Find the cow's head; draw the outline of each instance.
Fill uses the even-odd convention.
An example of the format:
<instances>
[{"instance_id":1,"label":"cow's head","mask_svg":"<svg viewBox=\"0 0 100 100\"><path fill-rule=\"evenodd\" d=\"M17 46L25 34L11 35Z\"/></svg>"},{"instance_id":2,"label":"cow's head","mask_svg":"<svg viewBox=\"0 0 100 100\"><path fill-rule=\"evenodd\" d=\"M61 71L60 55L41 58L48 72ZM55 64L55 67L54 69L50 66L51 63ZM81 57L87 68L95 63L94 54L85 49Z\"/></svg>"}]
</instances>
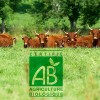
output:
<instances>
[{"instance_id":1,"label":"cow's head","mask_svg":"<svg viewBox=\"0 0 100 100\"><path fill-rule=\"evenodd\" d=\"M62 45L65 47L67 47L71 45L71 42L68 37L63 37L62 41Z\"/></svg>"},{"instance_id":2,"label":"cow's head","mask_svg":"<svg viewBox=\"0 0 100 100\"><path fill-rule=\"evenodd\" d=\"M78 33L78 31L76 32L71 32L67 33L66 31L65 36L66 37L68 37L69 41L73 42L77 40L76 39L78 36L77 32Z\"/></svg>"},{"instance_id":3,"label":"cow's head","mask_svg":"<svg viewBox=\"0 0 100 100\"><path fill-rule=\"evenodd\" d=\"M24 48L27 48L28 46L28 42L30 38L28 36L24 36L22 39L24 42Z\"/></svg>"},{"instance_id":4,"label":"cow's head","mask_svg":"<svg viewBox=\"0 0 100 100\"><path fill-rule=\"evenodd\" d=\"M95 40L100 38L100 29L93 29L89 31L91 32L89 33L93 36L93 40L94 38Z\"/></svg>"},{"instance_id":5,"label":"cow's head","mask_svg":"<svg viewBox=\"0 0 100 100\"><path fill-rule=\"evenodd\" d=\"M35 32L36 36L40 39L39 40L41 47L44 47L45 45L45 43L47 43L48 36L49 38L48 32L44 34L42 33L39 34Z\"/></svg>"},{"instance_id":6,"label":"cow's head","mask_svg":"<svg viewBox=\"0 0 100 100\"><path fill-rule=\"evenodd\" d=\"M64 47L62 43L64 42L61 40L58 41L55 41L55 43L56 47L60 47L60 48Z\"/></svg>"},{"instance_id":7,"label":"cow's head","mask_svg":"<svg viewBox=\"0 0 100 100\"><path fill-rule=\"evenodd\" d=\"M100 29L93 29L89 27L89 24L88 27L90 30L90 35L92 35L94 40L96 40L100 38Z\"/></svg>"},{"instance_id":8,"label":"cow's head","mask_svg":"<svg viewBox=\"0 0 100 100\"><path fill-rule=\"evenodd\" d=\"M70 43L69 38L68 37L64 37L60 40L59 41L55 41L55 44L58 45L56 46L61 48L64 47L68 47Z\"/></svg>"}]
</instances>

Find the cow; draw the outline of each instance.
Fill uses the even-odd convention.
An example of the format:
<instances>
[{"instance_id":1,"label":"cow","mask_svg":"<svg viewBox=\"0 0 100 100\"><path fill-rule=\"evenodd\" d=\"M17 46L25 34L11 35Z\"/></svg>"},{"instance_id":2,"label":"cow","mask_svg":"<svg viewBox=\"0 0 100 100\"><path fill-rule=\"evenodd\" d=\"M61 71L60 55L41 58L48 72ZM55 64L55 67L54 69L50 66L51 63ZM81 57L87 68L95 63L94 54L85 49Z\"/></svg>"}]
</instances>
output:
<instances>
[{"instance_id":1,"label":"cow","mask_svg":"<svg viewBox=\"0 0 100 100\"><path fill-rule=\"evenodd\" d=\"M54 35L50 35L47 40L47 47L54 47L52 48L57 47L58 47L57 42L61 42L59 41L65 36L62 34L52 34Z\"/></svg>"},{"instance_id":2,"label":"cow","mask_svg":"<svg viewBox=\"0 0 100 100\"><path fill-rule=\"evenodd\" d=\"M22 39L24 42L24 48L30 47L33 48L39 48L40 46L40 44L38 38L29 38L28 36L24 36Z\"/></svg>"},{"instance_id":3,"label":"cow","mask_svg":"<svg viewBox=\"0 0 100 100\"><path fill-rule=\"evenodd\" d=\"M13 37L8 33L1 33L0 36L4 38L8 38L13 39L14 43L16 43L16 41L17 41L15 37Z\"/></svg>"},{"instance_id":4,"label":"cow","mask_svg":"<svg viewBox=\"0 0 100 100\"><path fill-rule=\"evenodd\" d=\"M65 32L65 37L66 37L70 38L68 39L70 42L70 47L74 47L76 43L76 39L78 36L78 34L77 34L79 30L76 32Z\"/></svg>"},{"instance_id":5,"label":"cow","mask_svg":"<svg viewBox=\"0 0 100 100\"><path fill-rule=\"evenodd\" d=\"M37 38L29 38L28 45L29 43L29 47L34 48L39 48L40 46L39 39Z\"/></svg>"},{"instance_id":6,"label":"cow","mask_svg":"<svg viewBox=\"0 0 100 100\"><path fill-rule=\"evenodd\" d=\"M90 33L93 37L93 47L100 47L100 29L93 29L88 26L90 30Z\"/></svg>"},{"instance_id":7,"label":"cow","mask_svg":"<svg viewBox=\"0 0 100 100\"><path fill-rule=\"evenodd\" d=\"M6 33L2 34L0 34L0 47L6 47L13 46L13 41L16 39L14 38L10 35L11 34Z\"/></svg>"},{"instance_id":8,"label":"cow","mask_svg":"<svg viewBox=\"0 0 100 100\"><path fill-rule=\"evenodd\" d=\"M64 37L60 40L55 42L55 44L58 45L56 46L61 48L64 47L68 47L72 44L71 43L68 37Z\"/></svg>"},{"instance_id":9,"label":"cow","mask_svg":"<svg viewBox=\"0 0 100 100\"><path fill-rule=\"evenodd\" d=\"M48 32L44 34L43 33L37 34L39 33L35 33L36 35L39 39L39 40L41 47L56 47L56 46L55 42L58 41L64 37L64 35L60 34L52 35L48 35Z\"/></svg>"},{"instance_id":10,"label":"cow","mask_svg":"<svg viewBox=\"0 0 100 100\"><path fill-rule=\"evenodd\" d=\"M24 36L23 38L22 36L22 39L24 43L24 48L25 48L29 47L28 43L29 37L28 36Z\"/></svg>"},{"instance_id":11,"label":"cow","mask_svg":"<svg viewBox=\"0 0 100 100\"><path fill-rule=\"evenodd\" d=\"M6 33L1 33L0 36L12 38L12 36L10 34Z\"/></svg>"},{"instance_id":12,"label":"cow","mask_svg":"<svg viewBox=\"0 0 100 100\"><path fill-rule=\"evenodd\" d=\"M49 34L48 36L48 32L44 34L42 33L39 34L35 32L36 36L37 37L38 37L40 44L41 47L47 47L47 41Z\"/></svg>"},{"instance_id":13,"label":"cow","mask_svg":"<svg viewBox=\"0 0 100 100\"><path fill-rule=\"evenodd\" d=\"M80 36L76 39L76 43L75 46L78 47L85 47L92 48L93 39L92 35L89 35L85 36Z\"/></svg>"}]
</instances>

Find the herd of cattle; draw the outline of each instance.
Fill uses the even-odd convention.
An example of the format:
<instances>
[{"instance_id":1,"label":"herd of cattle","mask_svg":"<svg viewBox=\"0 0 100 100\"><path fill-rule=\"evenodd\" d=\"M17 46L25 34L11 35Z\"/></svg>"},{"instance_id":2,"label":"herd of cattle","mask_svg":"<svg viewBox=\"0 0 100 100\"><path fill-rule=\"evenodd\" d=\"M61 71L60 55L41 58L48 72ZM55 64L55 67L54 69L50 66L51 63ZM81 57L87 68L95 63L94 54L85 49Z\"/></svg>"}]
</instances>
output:
<instances>
[{"instance_id":1,"label":"herd of cattle","mask_svg":"<svg viewBox=\"0 0 100 100\"><path fill-rule=\"evenodd\" d=\"M100 29L91 29L89 26L90 31L88 35L84 36L80 36L78 35L78 31L76 32L65 32L65 34L51 34L53 35L48 34L48 32L44 34L43 33L39 34L35 32L36 35L35 38L31 38L27 36L24 36L22 39L24 43L24 48L30 48L28 47L34 48L38 48L43 47L41 48L48 47L52 47L50 48L55 47L86 47L90 48L95 47L100 47ZM13 46L14 41L16 44L16 38L14 38L10 35L6 33L2 34L0 34L0 47L6 47Z\"/></svg>"}]
</instances>

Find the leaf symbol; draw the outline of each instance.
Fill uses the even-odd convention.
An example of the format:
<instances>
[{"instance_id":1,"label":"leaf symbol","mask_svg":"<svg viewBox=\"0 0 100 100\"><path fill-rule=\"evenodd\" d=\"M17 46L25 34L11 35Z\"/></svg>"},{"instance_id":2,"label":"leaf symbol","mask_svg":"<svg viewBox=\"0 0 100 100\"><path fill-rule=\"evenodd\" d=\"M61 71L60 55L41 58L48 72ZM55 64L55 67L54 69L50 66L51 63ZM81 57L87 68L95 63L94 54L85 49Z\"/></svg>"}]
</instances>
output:
<instances>
[{"instance_id":1,"label":"leaf symbol","mask_svg":"<svg viewBox=\"0 0 100 100\"><path fill-rule=\"evenodd\" d=\"M52 66L54 65L54 62L52 58L50 58L49 61Z\"/></svg>"},{"instance_id":2,"label":"leaf symbol","mask_svg":"<svg viewBox=\"0 0 100 100\"><path fill-rule=\"evenodd\" d=\"M57 66L61 63L59 62L58 62L53 65L53 66Z\"/></svg>"}]
</instances>

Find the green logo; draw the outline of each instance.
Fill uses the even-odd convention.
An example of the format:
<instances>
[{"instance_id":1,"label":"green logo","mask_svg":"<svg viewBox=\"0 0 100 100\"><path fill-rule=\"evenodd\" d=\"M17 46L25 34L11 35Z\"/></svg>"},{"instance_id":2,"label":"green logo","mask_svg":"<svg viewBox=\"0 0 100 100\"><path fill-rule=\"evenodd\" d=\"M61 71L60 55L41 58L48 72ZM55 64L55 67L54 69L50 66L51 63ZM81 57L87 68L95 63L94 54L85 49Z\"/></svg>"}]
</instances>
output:
<instances>
[{"instance_id":1,"label":"green logo","mask_svg":"<svg viewBox=\"0 0 100 100\"><path fill-rule=\"evenodd\" d=\"M29 95L31 96L38 97L42 97L40 96L45 97L53 96L57 97L55 96L61 96L59 97L63 96L62 91L63 93L63 87L62 89L63 85L63 60L62 56L40 56L36 55L38 56L33 56L31 55L29 59L29 85L30 86L29 91Z\"/></svg>"}]
</instances>

